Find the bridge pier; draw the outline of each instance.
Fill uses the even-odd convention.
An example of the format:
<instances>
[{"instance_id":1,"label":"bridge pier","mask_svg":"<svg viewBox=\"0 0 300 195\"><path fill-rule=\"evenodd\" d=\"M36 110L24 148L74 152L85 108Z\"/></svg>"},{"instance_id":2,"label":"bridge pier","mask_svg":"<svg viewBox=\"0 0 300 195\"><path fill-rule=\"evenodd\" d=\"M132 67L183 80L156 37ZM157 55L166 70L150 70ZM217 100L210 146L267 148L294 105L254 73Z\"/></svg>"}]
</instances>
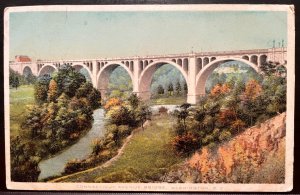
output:
<instances>
[{"instance_id":1,"label":"bridge pier","mask_svg":"<svg viewBox=\"0 0 300 195\"><path fill-rule=\"evenodd\" d=\"M147 101L150 100L151 96L151 92L150 91L146 91L144 92L134 92L132 93L136 93L139 98L143 101Z\"/></svg>"},{"instance_id":2,"label":"bridge pier","mask_svg":"<svg viewBox=\"0 0 300 195\"><path fill-rule=\"evenodd\" d=\"M106 89L97 89L100 91L101 97L102 100L106 100L108 98L107 95L108 90Z\"/></svg>"}]
</instances>

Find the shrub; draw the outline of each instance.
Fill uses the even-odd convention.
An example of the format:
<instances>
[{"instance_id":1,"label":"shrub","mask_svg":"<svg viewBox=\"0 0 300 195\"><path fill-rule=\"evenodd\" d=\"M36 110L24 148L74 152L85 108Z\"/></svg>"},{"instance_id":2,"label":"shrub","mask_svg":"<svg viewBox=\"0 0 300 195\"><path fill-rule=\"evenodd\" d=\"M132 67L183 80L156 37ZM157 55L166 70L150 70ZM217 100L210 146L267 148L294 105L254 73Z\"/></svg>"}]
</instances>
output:
<instances>
[{"instance_id":1,"label":"shrub","mask_svg":"<svg viewBox=\"0 0 300 195\"><path fill-rule=\"evenodd\" d=\"M113 107L122 105L122 101L118 98L111 98L105 103L104 108L104 109L108 110L112 108Z\"/></svg>"},{"instance_id":2,"label":"shrub","mask_svg":"<svg viewBox=\"0 0 300 195\"><path fill-rule=\"evenodd\" d=\"M92 155L98 155L103 149L103 143L101 139L96 139L92 141Z\"/></svg>"},{"instance_id":3,"label":"shrub","mask_svg":"<svg viewBox=\"0 0 300 195\"><path fill-rule=\"evenodd\" d=\"M179 155L188 155L190 154L200 147L200 142L198 138L195 134L188 133L181 136L176 136L172 142L172 146Z\"/></svg>"},{"instance_id":4,"label":"shrub","mask_svg":"<svg viewBox=\"0 0 300 195\"><path fill-rule=\"evenodd\" d=\"M158 112L161 114L167 114L168 110L166 107L162 106L160 108L159 106Z\"/></svg>"},{"instance_id":5,"label":"shrub","mask_svg":"<svg viewBox=\"0 0 300 195\"><path fill-rule=\"evenodd\" d=\"M64 171L64 172L68 174L76 172L81 170L82 168L82 163L79 161L81 160L75 159L68 161L65 166Z\"/></svg>"},{"instance_id":6,"label":"shrub","mask_svg":"<svg viewBox=\"0 0 300 195\"><path fill-rule=\"evenodd\" d=\"M226 130L225 130L221 131L221 132L218 138L220 141L225 141L231 138L231 134L230 131Z\"/></svg>"},{"instance_id":7,"label":"shrub","mask_svg":"<svg viewBox=\"0 0 300 195\"><path fill-rule=\"evenodd\" d=\"M120 125L119 127L118 125L118 130L121 137L125 137L129 135L130 135L131 131L131 128L127 125Z\"/></svg>"}]
</instances>

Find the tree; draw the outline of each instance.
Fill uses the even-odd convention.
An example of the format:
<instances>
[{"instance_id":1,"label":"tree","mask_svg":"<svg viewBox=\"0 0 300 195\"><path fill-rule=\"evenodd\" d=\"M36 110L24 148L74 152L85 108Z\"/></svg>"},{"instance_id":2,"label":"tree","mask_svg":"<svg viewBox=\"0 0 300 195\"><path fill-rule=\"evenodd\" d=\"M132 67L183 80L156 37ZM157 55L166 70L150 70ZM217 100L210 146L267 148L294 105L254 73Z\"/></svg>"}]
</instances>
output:
<instances>
[{"instance_id":1,"label":"tree","mask_svg":"<svg viewBox=\"0 0 300 195\"><path fill-rule=\"evenodd\" d=\"M105 111L106 110L109 110L113 107L120 106L124 103L118 98L111 98L108 100L107 101L104 106Z\"/></svg>"},{"instance_id":2,"label":"tree","mask_svg":"<svg viewBox=\"0 0 300 195\"><path fill-rule=\"evenodd\" d=\"M87 96L88 101L90 106L94 109L98 108L101 104L101 95L99 91L92 87L91 89L90 87L90 90Z\"/></svg>"},{"instance_id":3,"label":"tree","mask_svg":"<svg viewBox=\"0 0 300 195\"><path fill-rule=\"evenodd\" d=\"M138 108L140 101L138 97L137 98L137 94L133 93L129 96L128 100L130 104L130 105L134 111L136 108Z\"/></svg>"},{"instance_id":4,"label":"tree","mask_svg":"<svg viewBox=\"0 0 300 195\"><path fill-rule=\"evenodd\" d=\"M177 95L180 95L182 90L181 87L181 83L180 85L179 79L176 84L176 88L175 88Z\"/></svg>"},{"instance_id":5,"label":"tree","mask_svg":"<svg viewBox=\"0 0 300 195\"><path fill-rule=\"evenodd\" d=\"M36 81L37 78L38 77L34 76L31 72L24 76L25 78L26 84L34 84Z\"/></svg>"},{"instance_id":6,"label":"tree","mask_svg":"<svg viewBox=\"0 0 300 195\"><path fill-rule=\"evenodd\" d=\"M19 78L17 77L16 76L13 83L13 87L15 87L17 89L20 85Z\"/></svg>"},{"instance_id":7,"label":"tree","mask_svg":"<svg viewBox=\"0 0 300 195\"><path fill-rule=\"evenodd\" d=\"M42 120L41 109L37 106L32 106L34 107L30 108L28 115L25 117L25 121L22 124L22 128L29 130L31 138L34 139L42 129L43 127Z\"/></svg>"},{"instance_id":8,"label":"tree","mask_svg":"<svg viewBox=\"0 0 300 195\"><path fill-rule=\"evenodd\" d=\"M279 65L273 62L266 62L261 64L260 69L262 72L264 74L268 76L273 75L276 71L276 66Z\"/></svg>"},{"instance_id":9,"label":"tree","mask_svg":"<svg viewBox=\"0 0 300 195\"><path fill-rule=\"evenodd\" d=\"M188 90L187 84L188 83L184 82L183 89L185 94L187 94Z\"/></svg>"},{"instance_id":10,"label":"tree","mask_svg":"<svg viewBox=\"0 0 300 195\"><path fill-rule=\"evenodd\" d=\"M244 95L244 99L254 100L256 98L261 94L262 90L262 88L260 84L255 80L250 80L246 83L245 90L245 91L243 95Z\"/></svg>"},{"instance_id":11,"label":"tree","mask_svg":"<svg viewBox=\"0 0 300 195\"><path fill-rule=\"evenodd\" d=\"M108 113L109 122L112 124L121 125L128 125L132 127L136 126L135 114L136 113L129 110L128 107L121 105L122 106L118 106L111 108L109 112Z\"/></svg>"},{"instance_id":12,"label":"tree","mask_svg":"<svg viewBox=\"0 0 300 195\"><path fill-rule=\"evenodd\" d=\"M48 95L47 93L48 102L55 102L58 96L57 85L56 81L55 80L51 80L49 84Z\"/></svg>"},{"instance_id":13,"label":"tree","mask_svg":"<svg viewBox=\"0 0 300 195\"><path fill-rule=\"evenodd\" d=\"M91 83L89 82L85 82L80 85L80 86L76 91L75 96L78 98L87 98L88 101L90 106L94 109L98 108L100 106L101 102L101 95L99 91L95 89Z\"/></svg>"},{"instance_id":14,"label":"tree","mask_svg":"<svg viewBox=\"0 0 300 195\"><path fill-rule=\"evenodd\" d=\"M218 98L218 97L226 94L230 91L230 87L229 84L225 83L226 84L218 84L215 86L213 88L210 93L211 98L212 97L214 97Z\"/></svg>"},{"instance_id":15,"label":"tree","mask_svg":"<svg viewBox=\"0 0 300 195\"><path fill-rule=\"evenodd\" d=\"M19 182L36 182L40 173L40 170L38 166L38 162L41 160L37 157L33 155L35 155L35 145L31 142L26 143L22 143L20 138L18 135L16 138L12 138L10 146L11 158L11 177L12 181Z\"/></svg>"},{"instance_id":16,"label":"tree","mask_svg":"<svg viewBox=\"0 0 300 195\"><path fill-rule=\"evenodd\" d=\"M187 103L183 103L185 104L180 105L179 110L177 110L176 114L178 119L183 122L184 131L186 132L187 128L186 123L186 119L189 115L189 111L188 109L190 108L191 104Z\"/></svg>"},{"instance_id":17,"label":"tree","mask_svg":"<svg viewBox=\"0 0 300 195\"><path fill-rule=\"evenodd\" d=\"M64 65L59 69L57 73L53 75L53 79L57 82L58 88L58 94L60 94L63 92L70 97L73 97L76 93L77 89L84 83L86 82L85 76L75 70L76 69L69 65Z\"/></svg>"},{"instance_id":18,"label":"tree","mask_svg":"<svg viewBox=\"0 0 300 195\"><path fill-rule=\"evenodd\" d=\"M173 95L174 89L173 84L171 83L169 83L168 87L168 91L170 96Z\"/></svg>"},{"instance_id":19,"label":"tree","mask_svg":"<svg viewBox=\"0 0 300 195\"><path fill-rule=\"evenodd\" d=\"M47 101L48 93L48 89L51 78L49 75L44 75L40 77L39 77L35 85L34 93L35 99L39 104L43 103Z\"/></svg>"},{"instance_id":20,"label":"tree","mask_svg":"<svg viewBox=\"0 0 300 195\"><path fill-rule=\"evenodd\" d=\"M144 126L143 126L146 121L151 119L152 112L151 111L149 107L145 105L141 105L139 108L138 113L138 119L141 125L142 129L144 129Z\"/></svg>"},{"instance_id":21,"label":"tree","mask_svg":"<svg viewBox=\"0 0 300 195\"><path fill-rule=\"evenodd\" d=\"M194 114L194 119L197 121L198 125L198 130L199 132L203 123L203 121L205 117L205 110L201 108L200 108L196 110Z\"/></svg>"},{"instance_id":22,"label":"tree","mask_svg":"<svg viewBox=\"0 0 300 195\"><path fill-rule=\"evenodd\" d=\"M157 90L157 94L161 95L164 94L164 89L162 85L158 85Z\"/></svg>"}]
</instances>

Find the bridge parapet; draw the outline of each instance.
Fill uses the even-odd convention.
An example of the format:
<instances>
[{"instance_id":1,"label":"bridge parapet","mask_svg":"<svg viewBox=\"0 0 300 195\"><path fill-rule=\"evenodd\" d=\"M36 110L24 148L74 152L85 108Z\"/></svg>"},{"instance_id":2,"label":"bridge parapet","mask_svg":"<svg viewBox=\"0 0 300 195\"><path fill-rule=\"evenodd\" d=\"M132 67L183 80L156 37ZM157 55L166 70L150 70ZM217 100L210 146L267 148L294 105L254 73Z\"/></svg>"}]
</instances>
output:
<instances>
[{"instance_id":1,"label":"bridge parapet","mask_svg":"<svg viewBox=\"0 0 300 195\"><path fill-rule=\"evenodd\" d=\"M254 55L254 54L258 55L269 54L273 52L281 52L286 53L288 48L284 47L280 48L258 49L245 50L225 51L200 52L196 52L177 54L154 55L140 56L123 57L109 58L99 58L85 59L71 60L73 59L67 60L40 60L36 62L39 63L62 63L75 62L82 63L88 61L95 61L100 62L107 61L111 62L112 61L116 61L137 60L149 60L153 59L172 58L182 58L197 57L214 56L235 55Z\"/></svg>"}]
</instances>

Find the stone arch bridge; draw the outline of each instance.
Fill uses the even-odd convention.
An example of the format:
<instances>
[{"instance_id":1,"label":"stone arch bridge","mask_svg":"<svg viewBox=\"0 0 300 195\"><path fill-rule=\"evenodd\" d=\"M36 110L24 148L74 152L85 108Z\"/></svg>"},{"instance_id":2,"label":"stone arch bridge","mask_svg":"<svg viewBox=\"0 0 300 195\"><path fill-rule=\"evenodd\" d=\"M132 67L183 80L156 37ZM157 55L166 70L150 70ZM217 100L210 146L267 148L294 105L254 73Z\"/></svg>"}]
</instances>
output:
<instances>
[{"instance_id":1,"label":"stone arch bridge","mask_svg":"<svg viewBox=\"0 0 300 195\"><path fill-rule=\"evenodd\" d=\"M133 92L135 93L144 100L150 99L150 86L153 75L158 68L165 64L169 64L177 68L182 74L186 81L188 87L187 102L193 104L197 103L200 97L205 94L205 87L206 81L211 73L220 65L229 61L239 61L249 65L255 70L259 72L261 64L267 61L279 62L281 65L286 63L286 47L281 47L279 48L245 50L229 51L192 53L169 55L143 56L145 57L136 56L134 57L112 58L86 59L84 60L61 60L57 61L45 60L41 60L34 62L10 62L10 68L22 74L30 69L33 74L37 76L50 73L59 69L59 67L65 64L71 65L78 71L83 68L86 69L91 79L93 86L99 90L103 95L107 91L109 76L116 67L121 66L126 70L132 80L133 88Z\"/></svg>"}]
</instances>

